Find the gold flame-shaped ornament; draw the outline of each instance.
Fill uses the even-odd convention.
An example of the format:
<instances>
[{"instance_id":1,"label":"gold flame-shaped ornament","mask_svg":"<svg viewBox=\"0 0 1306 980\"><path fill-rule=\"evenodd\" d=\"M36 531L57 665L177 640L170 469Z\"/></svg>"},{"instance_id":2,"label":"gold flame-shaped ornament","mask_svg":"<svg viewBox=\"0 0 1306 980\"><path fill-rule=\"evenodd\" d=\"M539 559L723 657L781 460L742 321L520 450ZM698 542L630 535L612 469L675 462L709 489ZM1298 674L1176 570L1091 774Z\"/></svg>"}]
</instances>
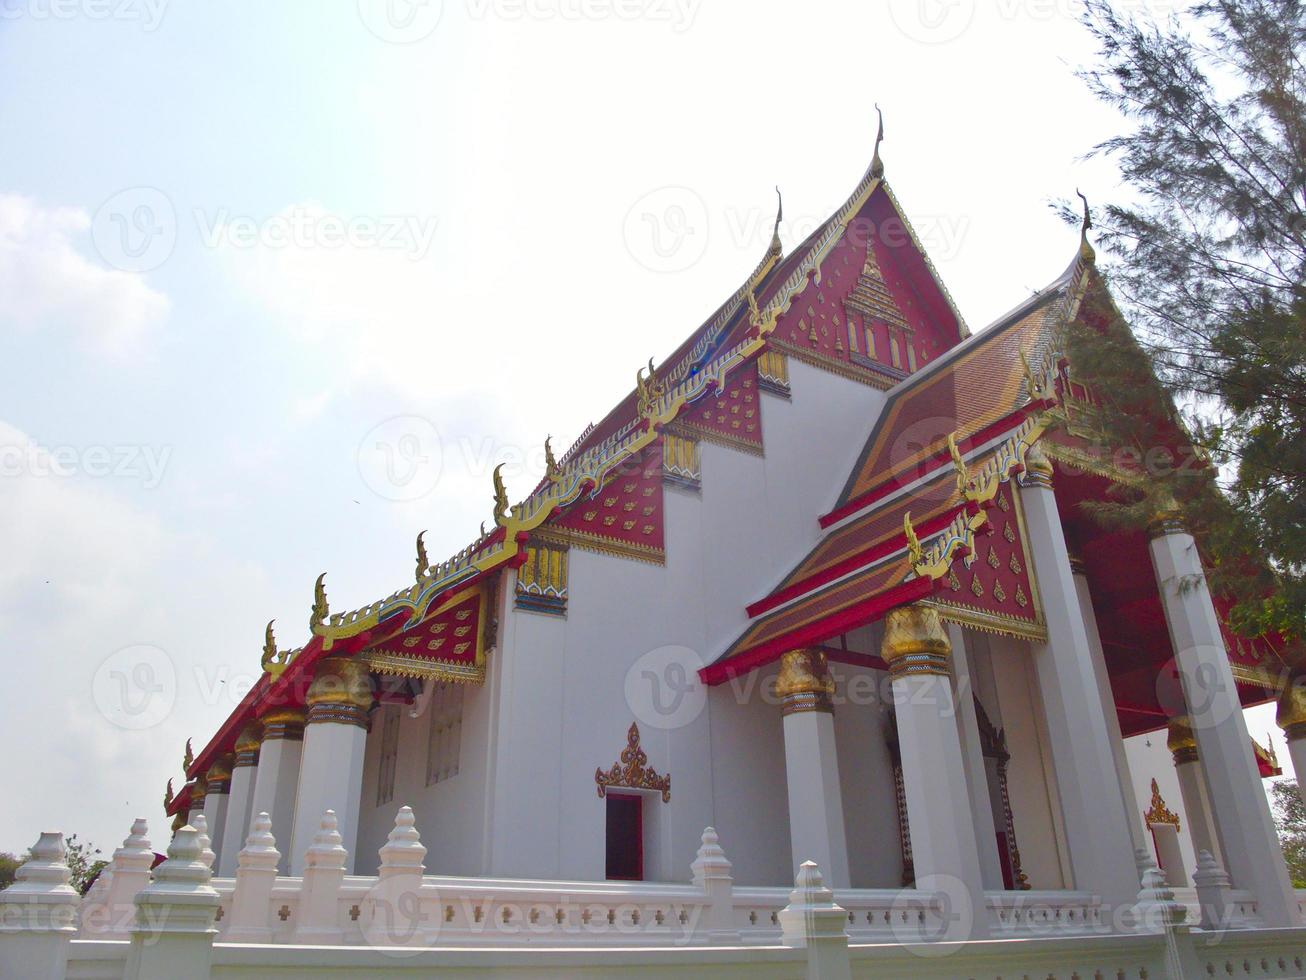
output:
<instances>
[{"instance_id":1,"label":"gold flame-shaped ornament","mask_svg":"<svg viewBox=\"0 0 1306 980\"><path fill-rule=\"evenodd\" d=\"M165 811L172 805L174 798L173 782L172 778L169 778L167 784L163 802Z\"/></svg>"},{"instance_id":2,"label":"gold flame-shaped ornament","mask_svg":"<svg viewBox=\"0 0 1306 980\"><path fill-rule=\"evenodd\" d=\"M562 469L555 457L551 445L551 435L546 437L544 446L545 452L546 472L546 476L550 481L556 482L562 478Z\"/></svg>"},{"instance_id":3,"label":"gold flame-shaped ornament","mask_svg":"<svg viewBox=\"0 0 1306 980\"><path fill-rule=\"evenodd\" d=\"M188 738L186 742L182 767L184 773L188 774L194 760L194 756L192 746L192 739Z\"/></svg>"},{"instance_id":4,"label":"gold flame-shaped ornament","mask_svg":"<svg viewBox=\"0 0 1306 980\"><path fill-rule=\"evenodd\" d=\"M285 669L289 662L290 651L278 652L273 628L275 620L271 620L267 625L265 631L265 639L261 661L262 668L275 680Z\"/></svg>"},{"instance_id":5,"label":"gold flame-shaped ornament","mask_svg":"<svg viewBox=\"0 0 1306 980\"><path fill-rule=\"evenodd\" d=\"M310 624L310 629L314 629L326 622L329 612L329 606L324 584L326 573L322 572L318 577L315 583L313 604L311 609Z\"/></svg>"},{"instance_id":6,"label":"gold flame-shaped ornament","mask_svg":"<svg viewBox=\"0 0 1306 980\"><path fill-rule=\"evenodd\" d=\"M644 367L637 372L637 408L640 418L647 418L652 415L654 402L665 394L665 385L659 382L656 377L653 358L650 358L648 364L648 379L644 377Z\"/></svg>"},{"instance_id":7,"label":"gold flame-shaped ornament","mask_svg":"<svg viewBox=\"0 0 1306 980\"><path fill-rule=\"evenodd\" d=\"M958 495L968 499L973 488L971 478L966 464L958 448L954 432L948 435L947 440L948 447L956 473L956 483Z\"/></svg>"},{"instance_id":8,"label":"gold flame-shaped ornament","mask_svg":"<svg viewBox=\"0 0 1306 980\"><path fill-rule=\"evenodd\" d=\"M1032 401L1045 399L1047 392L1043 379L1036 377L1031 367L1025 350L1021 347L1018 352L1029 399Z\"/></svg>"},{"instance_id":9,"label":"gold flame-shaped ornament","mask_svg":"<svg viewBox=\"0 0 1306 980\"><path fill-rule=\"evenodd\" d=\"M425 530L418 534L416 541L416 581L420 584L429 567L429 562L426 547L424 543Z\"/></svg>"},{"instance_id":10,"label":"gold flame-shaped ornament","mask_svg":"<svg viewBox=\"0 0 1306 980\"><path fill-rule=\"evenodd\" d=\"M497 526L505 526L509 510L509 504L505 485L501 473L504 464L500 463L493 472L494 502L494 512L493 517Z\"/></svg>"},{"instance_id":11,"label":"gold flame-shaped ornament","mask_svg":"<svg viewBox=\"0 0 1306 980\"><path fill-rule=\"evenodd\" d=\"M912 524L910 512L906 512L904 516L904 532L907 541L909 558L914 569L922 564L924 557L923 548Z\"/></svg>"},{"instance_id":12,"label":"gold flame-shaped ornament","mask_svg":"<svg viewBox=\"0 0 1306 980\"><path fill-rule=\"evenodd\" d=\"M751 326L760 332L761 328L761 314L755 292L751 287L747 293L747 299L749 310L749 321Z\"/></svg>"}]
</instances>

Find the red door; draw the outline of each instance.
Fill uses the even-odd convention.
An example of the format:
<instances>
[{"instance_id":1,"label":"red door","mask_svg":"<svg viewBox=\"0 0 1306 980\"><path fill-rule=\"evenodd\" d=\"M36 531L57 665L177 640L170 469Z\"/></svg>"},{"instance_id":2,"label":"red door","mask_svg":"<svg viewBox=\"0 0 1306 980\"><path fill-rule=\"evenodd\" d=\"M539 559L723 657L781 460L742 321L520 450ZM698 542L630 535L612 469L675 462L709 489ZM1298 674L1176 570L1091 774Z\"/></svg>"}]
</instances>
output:
<instances>
[{"instance_id":1,"label":"red door","mask_svg":"<svg viewBox=\"0 0 1306 980\"><path fill-rule=\"evenodd\" d=\"M643 881L642 824L642 796L607 793L606 799L606 878L616 880Z\"/></svg>"}]
</instances>

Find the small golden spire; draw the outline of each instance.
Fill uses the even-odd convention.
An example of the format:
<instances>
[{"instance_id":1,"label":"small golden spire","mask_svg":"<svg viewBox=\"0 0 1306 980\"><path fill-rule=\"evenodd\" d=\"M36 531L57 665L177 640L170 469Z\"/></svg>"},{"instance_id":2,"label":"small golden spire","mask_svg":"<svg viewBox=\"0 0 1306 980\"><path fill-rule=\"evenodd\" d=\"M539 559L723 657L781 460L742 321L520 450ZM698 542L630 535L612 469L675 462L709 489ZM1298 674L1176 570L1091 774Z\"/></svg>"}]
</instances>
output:
<instances>
[{"instance_id":1,"label":"small golden spire","mask_svg":"<svg viewBox=\"0 0 1306 980\"><path fill-rule=\"evenodd\" d=\"M777 184L776 189L778 201L778 208L773 230L773 235L770 246L769 252L777 254L781 254L783 249L780 237L780 226L783 219L783 200L780 188Z\"/></svg>"},{"instance_id":2,"label":"small golden spire","mask_svg":"<svg viewBox=\"0 0 1306 980\"><path fill-rule=\"evenodd\" d=\"M880 151L881 145L884 139L884 127L883 114L877 103L875 106L879 121L874 153L870 169L870 175L874 178L883 178L885 171Z\"/></svg>"},{"instance_id":3,"label":"small golden spire","mask_svg":"<svg viewBox=\"0 0 1306 980\"><path fill-rule=\"evenodd\" d=\"M494 520L497 525L502 527L506 524L509 508L509 504L506 490L501 471L505 464L500 463L493 472L494 502Z\"/></svg>"},{"instance_id":4,"label":"small golden spire","mask_svg":"<svg viewBox=\"0 0 1306 980\"><path fill-rule=\"evenodd\" d=\"M1091 263L1095 262L1096 253L1088 239L1088 233L1093 227L1091 212L1088 200L1077 188L1076 193L1083 203L1083 215L1081 229L1081 240L1080 255L1084 262Z\"/></svg>"},{"instance_id":5,"label":"small golden spire","mask_svg":"<svg viewBox=\"0 0 1306 980\"><path fill-rule=\"evenodd\" d=\"M648 365L648 379L644 378L644 367L637 372L637 408L639 416L646 418L652 415L653 402L665 393L665 385L659 382L656 377L653 359L650 357Z\"/></svg>"},{"instance_id":6,"label":"small golden spire","mask_svg":"<svg viewBox=\"0 0 1306 980\"><path fill-rule=\"evenodd\" d=\"M261 666L265 671L269 670L277 655L277 647L273 628L275 620L270 620L265 629L265 639L261 661Z\"/></svg>"},{"instance_id":7,"label":"small golden spire","mask_svg":"<svg viewBox=\"0 0 1306 980\"><path fill-rule=\"evenodd\" d=\"M192 745L192 739L188 738L186 742L182 767L184 773L188 774L194 760Z\"/></svg>"},{"instance_id":8,"label":"small golden spire","mask_svg":"<svg viewBox=\"0 0 1306 980\"><path fill-rule=\"evenodd\" d=\"M1025 351L1022 347L1018 351L1021 366L1027 390L1028 397L1031 401L1036 400L1041 400L1046 397L1046 388L1043 380L1036 378Z\"/></svg>"},{"instance_id":9,"label":"small golden spire","mask_svg":"<svg viewBox=\"0 0 1306 980\"><path fill-rule=\"evenodd\" d=\"M947 436L948 447L956 473L956 481L957 491L960 496L966 498L971 485L971 481L967 466L962 457L957 445L954 431Z\"/></svg>"},{"instance_id":10,"label":"small golden spire","mask_svg":"<svg viewBox=\"0 0 1306 980\"><path fill-rule=\"evenodd\" d=\"M314 589L314 599L310 619L310 629L314 629L325 622L329 614L329 607L324 585L325 571L317 577Z\"/></svg>"},{"instance_id":11,"label":"small golden spire","mask_svg":"<svg viewBox=\"0 0 1306 980\"><path fill-rule=\"evenodd\" d=\"M169 777L167 784L164 799L164 807L165 811L170 807L174 799L173 780Z\"/></svg>"},{"instance_id":12,"label":"small golden spire","mask_svg":"<svg viewBox=\"0 0 1306 980\"><path fill-rule=\"evenodd\" d=\"M551 435L546 437L544 447L545 451L546 473L546 477L550 480L554 482L561 478L562 470L555 457L551 447Z\"/></svg>"},{"instance_id":13,"label":"small golden spire","mask_svg":"<svg viewBox=\"0 0 1306 980\"><path fill-rule=\"evenodd\" d=\"M913 568L921 564L924 556L922 547L911 520L911 515L909 511L904 514L904 533L907 540L909 557Z\"/></svg>"},{"instance_id":14,"label":"small golden spire","mask_svg":"<svg viewBox=\"0 0 1306 980\"><path fill-rule=\"evenodd\" d=\"M428 555L424 541L425 530L418 534L416 541L416 580L420 584L429 567Z\"/></svg>"}]
</instances>

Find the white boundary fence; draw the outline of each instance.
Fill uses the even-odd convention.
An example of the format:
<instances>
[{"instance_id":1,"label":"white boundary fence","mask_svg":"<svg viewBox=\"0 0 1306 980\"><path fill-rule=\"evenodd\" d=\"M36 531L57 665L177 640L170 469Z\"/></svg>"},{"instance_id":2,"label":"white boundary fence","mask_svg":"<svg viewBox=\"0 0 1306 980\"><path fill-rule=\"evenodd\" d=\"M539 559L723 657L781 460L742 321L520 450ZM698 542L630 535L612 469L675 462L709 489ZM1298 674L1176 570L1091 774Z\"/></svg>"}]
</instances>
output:
<instances>
[{"instance_id":1,"label":"white boundary fence","mask_svg":"<svg viewBox=\"0 0 1306 980\"><path fill-rule=\"evenodd\" d=\"M1230 890L1227 877L1203 856L1206 873L1197 890L1176 898L1154 866L1146 870L1138 901L1127 910L1108 910L1087 894L1072 892L1002 892L985 894L980 907L944 882L934 890L827 890L814 863L801 867L794 889L734 887L729 864L712 829L705 830L690 884L554 882L428 876L411 811L403 807L381 857L378 877L347 876L333 813L325 815L301 878L277 875L278 857L266 815L256 817L234 879L212 879L212 852L202 826L177 831L164 862L151 873L152 851L141 820L84 900L70 887L61 834L43 834L12 888L0 893L0 977L48 980L77 977L140 980L223 977L310 977L332 968L343 975L400 976L438 968L442 976L654 976L786 977L1039 978L1100 978L1306 977L1306 929L1260 929L1250 896Z\"/></svg>"}]
</instances>

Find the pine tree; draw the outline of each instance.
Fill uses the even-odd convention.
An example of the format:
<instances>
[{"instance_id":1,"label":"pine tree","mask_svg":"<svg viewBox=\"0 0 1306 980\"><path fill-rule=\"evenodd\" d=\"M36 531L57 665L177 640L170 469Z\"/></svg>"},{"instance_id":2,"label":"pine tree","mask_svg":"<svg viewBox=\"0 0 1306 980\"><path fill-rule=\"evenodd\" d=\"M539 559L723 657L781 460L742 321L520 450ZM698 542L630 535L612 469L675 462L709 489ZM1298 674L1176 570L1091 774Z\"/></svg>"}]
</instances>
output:
<instances>
[{"instance_id":1,"label":"pine tree","mask_svg":"<svg viewBox=\"0 0 1306 980\"><path fill-rule=\"evenodd\" d=\"M1081 73L1095 94L1122 112L1133 128L1096 148L1118 163L1131 199L1098 215L1099 240L1110 258L1103 270L1135 337L1119 323L1103 331L1074 331L1068 343L1072 371L1090 383L1101 404L1094 417L1100 439L1141 451L1176 444L1176 435L1209 453L1209 463L1150 470L1142 493L1097 510L1102 521L1141 524L1175 501L1203 543L1213 587L1234 599L1232 626L1249 636L1275 630L1294 640L1306 633L1306 288L1306 76L1302 60L1306 30L1306 3L1301 0L1203 0L1187 10L1185 20L1142 20L1120 15L1107 0L1087 0L1083 20L1099 44L1099 63Z\"/></svg>"}]
</instances>

